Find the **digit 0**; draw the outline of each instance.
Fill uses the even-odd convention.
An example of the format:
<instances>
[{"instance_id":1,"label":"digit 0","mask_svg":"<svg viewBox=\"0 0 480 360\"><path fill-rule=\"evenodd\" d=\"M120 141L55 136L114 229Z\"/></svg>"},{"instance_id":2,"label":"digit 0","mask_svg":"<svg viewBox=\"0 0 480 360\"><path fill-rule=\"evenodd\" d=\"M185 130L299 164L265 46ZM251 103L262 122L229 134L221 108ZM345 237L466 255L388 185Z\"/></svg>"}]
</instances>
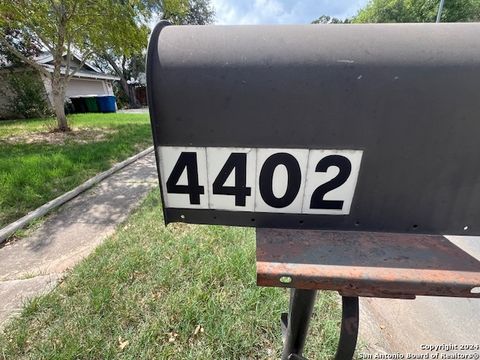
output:
<instances>
[{"instance_id":1,"label":"digit 0","mask_svg":"<svg viewBox=\"0 0 480 360\"><path fill-rule=\"evenodd\" d=\"M284 153L276 153L267 158L262 167L259 178L259 188L261 196L265 203L274 208L283 208L291 204L297 196L301 185L301 170L298 162L292 154ZM273 181L274 183L273 175L276 168L282 164L287 170L287 187L284 195L277 198L273 192Z\"/></svg>"}]
</instances>

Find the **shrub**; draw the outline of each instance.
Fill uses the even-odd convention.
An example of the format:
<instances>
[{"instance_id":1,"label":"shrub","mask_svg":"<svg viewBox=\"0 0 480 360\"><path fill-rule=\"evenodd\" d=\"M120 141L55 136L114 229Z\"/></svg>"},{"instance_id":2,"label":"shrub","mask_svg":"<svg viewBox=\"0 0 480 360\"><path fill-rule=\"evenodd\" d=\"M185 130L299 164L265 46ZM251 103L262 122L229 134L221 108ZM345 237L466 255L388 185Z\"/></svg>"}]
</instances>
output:
<instances>
[{"instance_id":1,"label":"shrub","mask_svg":"<svg viewBox=\"0 0 480 360\"><path fill-rule=\"evenodd\" d=\"M30 118L46 117L52 114L51 109L47 101L45 88L38 74L32 71L12 71L7 74L6 81L8 90L3 90L3 95L9 98L8 105L6 105L7 111L13 114L17 117Z\"/></svg>"}]
</instances>

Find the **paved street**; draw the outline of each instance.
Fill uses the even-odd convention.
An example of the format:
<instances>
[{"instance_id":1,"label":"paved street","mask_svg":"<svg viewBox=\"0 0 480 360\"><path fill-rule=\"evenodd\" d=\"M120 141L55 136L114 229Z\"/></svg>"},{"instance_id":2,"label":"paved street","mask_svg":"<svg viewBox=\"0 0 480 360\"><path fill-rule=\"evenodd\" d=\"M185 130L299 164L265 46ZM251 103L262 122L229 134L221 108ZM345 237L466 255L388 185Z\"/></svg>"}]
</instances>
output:
<instances>
[{"instance_id":1,"label":"paved street","mask_svg":"<svg viewBox=\"0 0 480 360\"><path fill-rule=\"evenodd\" d=\"M380 299L371 299L367 298L361 299L361 305L360 336L370 344L368 353L372 353L384 351L388 353L394 353L398 352L402 354L420 352L422 344L432 345L437 344L480 344L480 299L443 298L437 297L418 297L414 300ZM480 260L480 237L448 237L453 243ZM475 352L480 354L480 350Z\"/></svg>"}]
</instances>

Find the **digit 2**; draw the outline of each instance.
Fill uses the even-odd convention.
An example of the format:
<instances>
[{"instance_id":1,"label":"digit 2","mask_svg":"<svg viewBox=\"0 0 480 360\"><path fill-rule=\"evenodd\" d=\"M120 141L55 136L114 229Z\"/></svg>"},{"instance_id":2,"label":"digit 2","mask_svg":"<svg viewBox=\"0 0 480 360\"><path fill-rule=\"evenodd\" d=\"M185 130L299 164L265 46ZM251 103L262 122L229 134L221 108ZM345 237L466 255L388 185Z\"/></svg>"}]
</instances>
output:
<instances>
[{"instance_id":1,"label":"digit 2","mask_svg":"<svg viewBox=\"0 0 480 360\"><path fill-rule=\"evenodd\" d=\"M339 173L332 179L316 188L312 195L310 205L310 209L323 209L342 210L344 201L342 200L324 200L324 196L329 192L339 187L345 183L350 176L352 167L349 159L340 155L329 155L319 161L315 169L316 172L326 172L330 166L335 166L339 168Z\"/></svg>"}]
</instances>

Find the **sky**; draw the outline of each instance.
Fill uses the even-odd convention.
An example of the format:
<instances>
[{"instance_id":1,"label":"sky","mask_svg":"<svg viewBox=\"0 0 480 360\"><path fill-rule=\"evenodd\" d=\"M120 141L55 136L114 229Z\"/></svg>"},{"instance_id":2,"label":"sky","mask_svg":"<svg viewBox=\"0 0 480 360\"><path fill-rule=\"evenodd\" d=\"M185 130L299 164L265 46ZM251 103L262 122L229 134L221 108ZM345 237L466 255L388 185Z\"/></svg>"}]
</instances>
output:
<instances>
[{"instance_id":1,"label":"sky","mask_svg":"<svg viewBox=\"0 0 480 360\"><path fill-rule=\"evenodd\" d=\"M310 23L322 15L327 15L342 18L349 17L356 14L358 10L366 4L369 0L210 0L216 12L216 24L305 24Z\"/></svg>"}]
</instances>

